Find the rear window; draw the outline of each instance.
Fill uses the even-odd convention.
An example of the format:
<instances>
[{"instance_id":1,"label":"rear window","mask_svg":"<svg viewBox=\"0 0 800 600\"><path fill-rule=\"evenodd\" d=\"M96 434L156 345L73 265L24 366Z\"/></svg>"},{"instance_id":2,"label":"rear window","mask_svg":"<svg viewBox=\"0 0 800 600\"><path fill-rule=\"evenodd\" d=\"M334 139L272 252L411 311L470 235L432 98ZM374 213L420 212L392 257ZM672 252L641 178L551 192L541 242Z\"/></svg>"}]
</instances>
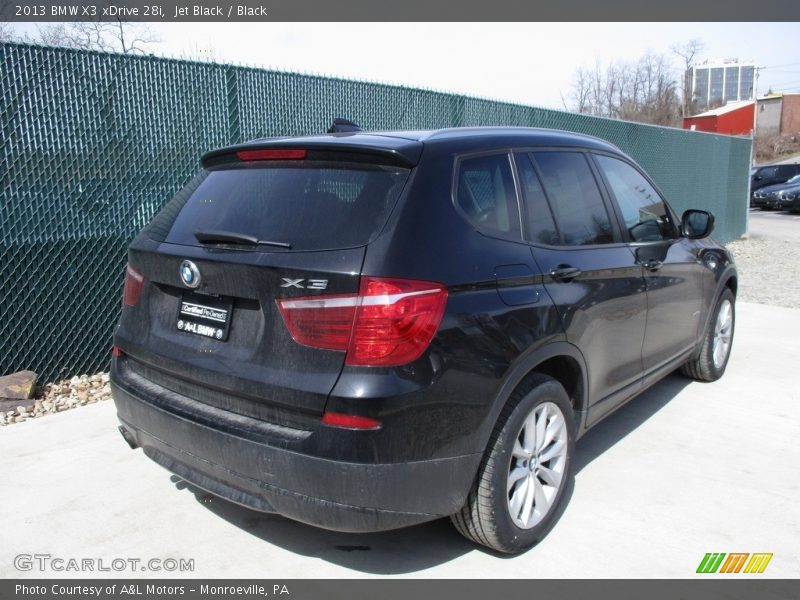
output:
<instances>
[{"instance_id":1,"label":"rear window","mask_svg":"<svg viewBox=\"0 0 800 600\"><path fill-rule=\"evenodd\" d=\"M151 238L176 244L199 245L194 232L203 231L221 231L253 237L266 241L290 245L292 250L339 249L364 245L381 230L400 194L409 175L409 169L354 163L303 161L282 161L278 162L256 162L205 170L176 195L145 230ZM275 251L275 247L259 246L264 251Z\"/></svg>"},{"instance_id":2,"label":"rear window","mask_svg":"<svg viewBox=\"0 0 800 600\"><path fill-rule=\"evenodd\" d=\"M456 199L458 206L469 221L479 230L492 234L499 234L517 239L521 238L519 212L515 188L508 153L462 159L459 164Z\"/></svg>"}]
</instances>

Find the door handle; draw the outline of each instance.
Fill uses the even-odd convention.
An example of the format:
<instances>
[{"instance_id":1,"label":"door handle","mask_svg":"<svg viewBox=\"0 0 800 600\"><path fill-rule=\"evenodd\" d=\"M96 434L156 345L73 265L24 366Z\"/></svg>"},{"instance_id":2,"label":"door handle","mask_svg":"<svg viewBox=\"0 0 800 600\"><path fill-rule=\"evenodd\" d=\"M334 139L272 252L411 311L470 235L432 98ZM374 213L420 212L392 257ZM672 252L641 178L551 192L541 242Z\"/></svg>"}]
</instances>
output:
<instances>
[{"instance_id":1,"label":"door handle","mask_svg":"<svg viewBox=\"0 0 800 600\"><path fill-rule=\"evenodd\" d=\"M646 261L638 263L649 271L653 272L659 270L663 266L663 262L654 259L650 259Z\"/></svg>"},{"instance_id":2,"label":"door handle","mask_svg":"<svg viewBox=\"0 0 800 600\"><path fill-rule=\"evenodd\" d=\"M560 265L550 270L550 275L554 280L568 282L580 275L583 271L581 269L567 265Z\"/></svg>"}]
</instances>

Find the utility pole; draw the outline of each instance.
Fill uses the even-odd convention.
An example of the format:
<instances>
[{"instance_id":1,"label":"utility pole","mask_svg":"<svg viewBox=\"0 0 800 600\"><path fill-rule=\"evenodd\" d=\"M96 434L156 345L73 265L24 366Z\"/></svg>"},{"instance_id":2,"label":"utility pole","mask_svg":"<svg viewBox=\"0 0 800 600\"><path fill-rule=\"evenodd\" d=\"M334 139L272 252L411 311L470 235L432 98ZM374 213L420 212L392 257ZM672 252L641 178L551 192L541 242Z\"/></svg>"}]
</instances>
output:
<instances>
[{"instance_id":1,"label":"utility pole","mask_svg":"<svg viewBox=\"0 0 800 600\"><path fill-rule=\"evenodd\" d=\"M756 159L756 134L758 113L757 90L757 84L760 67L754 67L753 97L754 107L754 113L752 134L751 143L751 168L754 164ZM752 192L752 178L748 176L748 183L745 218L745 234L749 236L750 210L750 200Z\"/></svg>"},{"instance_id":2,"label":"utility pole","mask_svg":"<svg viewBox=\"0 0 800 600\"><path fill-rule=\"evenodd\" d=\"M757 93L757 85L759 72L762 67L755 67L754 70L753 98L754 102L754 118L753 123L752 140L754 146L755 144L756 133L757 127L758 110ZM754 156L755 159L755 153Z\"/></svg>"}]
</instances>

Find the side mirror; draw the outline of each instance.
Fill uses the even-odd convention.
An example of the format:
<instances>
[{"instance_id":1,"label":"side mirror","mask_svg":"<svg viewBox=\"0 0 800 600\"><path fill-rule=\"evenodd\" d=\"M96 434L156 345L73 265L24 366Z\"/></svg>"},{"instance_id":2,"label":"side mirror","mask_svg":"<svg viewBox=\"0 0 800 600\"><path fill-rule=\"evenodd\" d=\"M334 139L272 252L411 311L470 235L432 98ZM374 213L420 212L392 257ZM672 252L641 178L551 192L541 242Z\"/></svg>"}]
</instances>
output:
<instances>
[{"instance_id":1,"label":"side mirror","mask_svg":"<svg viewBox=\"0 0 800 600\"><path fill-rule=\"evenodd\" d=\"M681 233L685 238L692 239L701 239L709 236L713 230L715 221L714 215L706 211L690 209L683 213L681 225Z\"/></svg>"}]
</instances>

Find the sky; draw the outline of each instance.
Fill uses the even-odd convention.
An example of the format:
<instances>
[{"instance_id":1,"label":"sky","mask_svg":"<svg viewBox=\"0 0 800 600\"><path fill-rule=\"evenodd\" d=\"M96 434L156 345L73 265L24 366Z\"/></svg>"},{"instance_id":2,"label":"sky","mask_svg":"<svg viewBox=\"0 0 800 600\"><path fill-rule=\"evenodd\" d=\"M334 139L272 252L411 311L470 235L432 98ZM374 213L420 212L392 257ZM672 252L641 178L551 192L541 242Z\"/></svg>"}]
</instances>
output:
<instances>
[{"instance_id":1,"label":"sky","mask_svg":"<svg viewBox=\"0 0 800 600\"><path fill-rule=\"evenodd\" d=\"M163 42L151 46L153 54L197 58L276 69L404 85L553 108L564 108L562 97L568 100L574 69L617 61L633 61L648 51L674 56L677 79L679 59L670 53L670 46L698 38L705 44L700 59L733 58L755 62L759 69L758 95L771 91L800 91L800 38L797 23L220 23L158 23L150 26ZM35 26L18 24L18 30L35 32Z\"/></svg>"}]
</instances>

